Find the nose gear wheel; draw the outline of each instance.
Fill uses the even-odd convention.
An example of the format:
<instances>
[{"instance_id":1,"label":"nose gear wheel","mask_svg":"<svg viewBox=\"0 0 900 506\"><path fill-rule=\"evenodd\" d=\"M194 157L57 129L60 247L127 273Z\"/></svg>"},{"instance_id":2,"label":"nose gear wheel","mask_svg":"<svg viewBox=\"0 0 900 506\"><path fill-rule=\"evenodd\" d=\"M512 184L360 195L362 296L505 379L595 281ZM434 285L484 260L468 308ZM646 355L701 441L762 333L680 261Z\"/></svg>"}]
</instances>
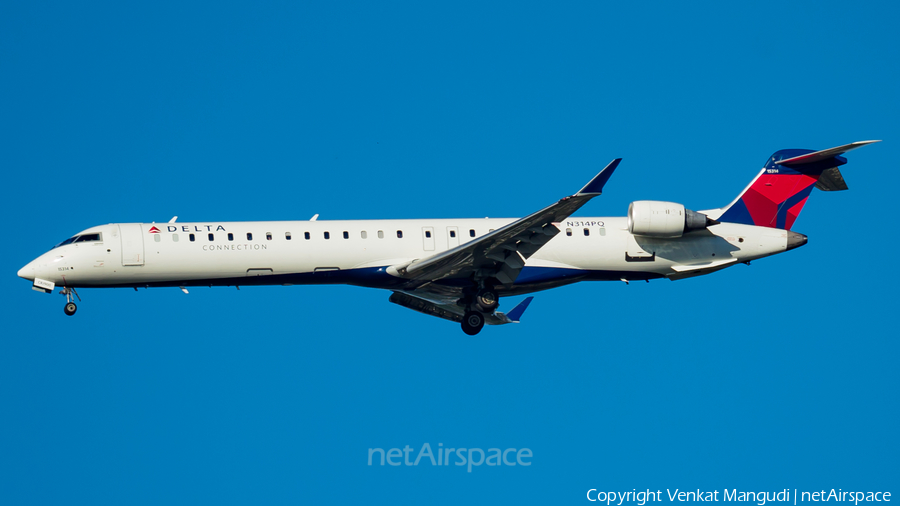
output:
<instances>
[{"instance_id":1,"label":"nose gear wheel","mask_svg":"<svg viewBox=\"0 0 900 506\"><path fill-rule=\"evenodd\" d=\"M67 301L64 307L64 313L68 316L74 315L77 310L77 305L74 303L73 296L77 297L79 302L82 301L80 297L77 293L74 288L69 287L65 287L60 293L66 296Z\"/></svg>"}]
</instances>

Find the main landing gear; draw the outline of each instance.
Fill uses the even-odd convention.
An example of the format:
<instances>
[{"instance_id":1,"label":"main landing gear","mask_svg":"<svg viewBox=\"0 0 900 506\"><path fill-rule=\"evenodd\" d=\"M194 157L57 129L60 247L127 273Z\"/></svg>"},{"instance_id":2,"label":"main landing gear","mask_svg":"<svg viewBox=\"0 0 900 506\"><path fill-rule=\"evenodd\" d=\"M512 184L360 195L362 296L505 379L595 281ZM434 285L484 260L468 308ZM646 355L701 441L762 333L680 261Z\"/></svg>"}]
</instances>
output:
<instances>
[{"instance_id":1,"label":"main landing gear","mask_svg":"<svg viewBox=\"0 0 900 506\"><path fill-rule=\"evenodd\" d=\"M469 311L465 313L461 324L463 332L471 336L478 334L482 329L484 325L484 316L481 312L473 311Z\"/></svg>"},{"instance_id":2,"label":"main landing gear","mask_svg":"<svg viewBox=\"0 0 900 506\"><path fill-rule=\"evenodd\" d=\"M478 291L475 296L475 305L484 312L491 312L499 306L499 298L497 294L493 289L486 288Z\"/></svg>"},{"instance_id":3,"label":"main landing gear","mask_svg":"<svg viewBox=\"0 0 900 506\"><path fill-rule=\"evenodd\" d=\"M67 302L64 307L64 313L68 316L74 315L77 310L77 307L73 299L73 295L78 298L79 302L81 301L80 297L74 289L75 288L66 287L59 293L66 296Z\"/></svg>"},{"instance_id":4,"label":"main landing gear","mask_svg":"<svg viewBox=\"0 0 900 506\"><path fill-rule=\"evenodd\" d=\"M464 315L461 325L463 332L468 335L473 336L479 333L482 329L485 323L485 314L492 314L495 309L499 306L499 297L497 293L490 284L482 284L471 298L461 301L462 305L468 308Z\"/></svg>"}]
</instances>

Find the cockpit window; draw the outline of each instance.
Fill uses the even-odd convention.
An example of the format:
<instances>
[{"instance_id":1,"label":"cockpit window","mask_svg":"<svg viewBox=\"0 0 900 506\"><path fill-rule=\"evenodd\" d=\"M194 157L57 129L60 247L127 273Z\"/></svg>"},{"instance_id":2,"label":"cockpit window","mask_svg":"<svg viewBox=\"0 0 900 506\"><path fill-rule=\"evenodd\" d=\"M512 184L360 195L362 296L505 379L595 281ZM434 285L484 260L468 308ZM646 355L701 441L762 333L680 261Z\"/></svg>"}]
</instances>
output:
<instances>
[{"instance_id":1,"label":"cockpit window","mask_svg":"<svg viewBox=\"0 0 900 506\"><path fill-rule=\"evenodd\" d=\"M54 246L54 248L56 248L69 244L73 243L77 238L77 236L74 236Z\"/></svg>"},{"instance_id":2,"label":"cockpit window","mask_svg":"<svg viewBox=\"0 0 900 506\"><path fill-rule=\"evenodd\" d=\"M93 234L85 234L77 236L74 236L54 246L54 248L74 243L89 242L94 242L103 240L100 233L95 233Z\"/></svg>"},{"instance_id":3,"label":"cockpit window","mask_svg":"<svg viewBox=\"0 0 900 506\"><path fill-rule=\"evenodd\" d=\"M76 243L85 242L89 242L100 241L101 237L99 233L93 234L88 234L77 236Z\"/></svg>"}]
</instances>

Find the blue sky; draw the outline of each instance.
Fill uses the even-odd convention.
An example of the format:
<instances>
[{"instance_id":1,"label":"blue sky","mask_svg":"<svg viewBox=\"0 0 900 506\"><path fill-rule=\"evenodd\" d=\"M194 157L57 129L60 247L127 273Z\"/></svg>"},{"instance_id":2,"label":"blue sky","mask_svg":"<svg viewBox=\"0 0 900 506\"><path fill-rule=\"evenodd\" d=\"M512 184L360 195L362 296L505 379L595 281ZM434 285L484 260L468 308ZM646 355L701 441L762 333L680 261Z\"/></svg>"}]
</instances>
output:
<instances>
[{"instance_id":1,"label":"blue sky","mask_svg":"<svg viewBox=\"0 0 900 506\"><path fill-rule=\"evenodd\" d=\"M2 210L7 222L0 301L7 330L0 339L0 502L8 504L316 503L445 504L497 502L527 504L584 502L587 489L854 489L899 491L900 461L895 249L898 60L897 7L892 3L568 3L213 3L89 4L26 2L0 9L0 157L3 161ZM34 293L15 271L57 242L92 225L117 222L309 219L523 216L575 191L612 158L625 158L603 195L581 210L580 216L622 216L633 199L675 200L695 210L725 205L745 186L771 153L782 148L822 149L867 138L886 141L848 154L848 193L814 193L793 229L811 237L804 248L710 276L677 282L581 284L538 294L521 324L488 329L472 339L455 325L390 304L386 292L348 287L272 287L233 289L84 290L76 317L62 314L63 297ZM532 449L530 467L368 467L367 448L448 447Z\"/></svg>"}]
</instances>

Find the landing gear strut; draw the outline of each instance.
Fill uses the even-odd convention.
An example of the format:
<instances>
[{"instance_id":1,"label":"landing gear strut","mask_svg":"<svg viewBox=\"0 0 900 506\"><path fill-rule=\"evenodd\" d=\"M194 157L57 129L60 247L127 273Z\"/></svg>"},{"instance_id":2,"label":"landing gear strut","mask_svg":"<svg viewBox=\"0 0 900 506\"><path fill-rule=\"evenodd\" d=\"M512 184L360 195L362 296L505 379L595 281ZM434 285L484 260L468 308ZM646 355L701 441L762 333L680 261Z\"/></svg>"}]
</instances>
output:
<instances>
[{"instance_id":1,"label":"landing gear strut","mask_svg":"<svg viewBox=\"0 0 900 506\"><path fill-rule=\"evenodd\" d=\"M462 331L468 335L473 336L480 332L484 325L484 316L481 312L473 311L467 311L465 314L461 323Z\"/></svg>"},{"instance_id":2,"label":"landing gear strut","mask_svg":"<svg viewBox=\"0 0 900 506\"><path fill-rule=\"evenodd\" d=\"M78 298L79 301L81 301L80 297L74 289L69 287L65 287L60 293L66 296L67 302L64 307L64 312L67 316L71 316L75 314L77 307L73 300L73 295Z\"/></svg>"}]
</instances>

